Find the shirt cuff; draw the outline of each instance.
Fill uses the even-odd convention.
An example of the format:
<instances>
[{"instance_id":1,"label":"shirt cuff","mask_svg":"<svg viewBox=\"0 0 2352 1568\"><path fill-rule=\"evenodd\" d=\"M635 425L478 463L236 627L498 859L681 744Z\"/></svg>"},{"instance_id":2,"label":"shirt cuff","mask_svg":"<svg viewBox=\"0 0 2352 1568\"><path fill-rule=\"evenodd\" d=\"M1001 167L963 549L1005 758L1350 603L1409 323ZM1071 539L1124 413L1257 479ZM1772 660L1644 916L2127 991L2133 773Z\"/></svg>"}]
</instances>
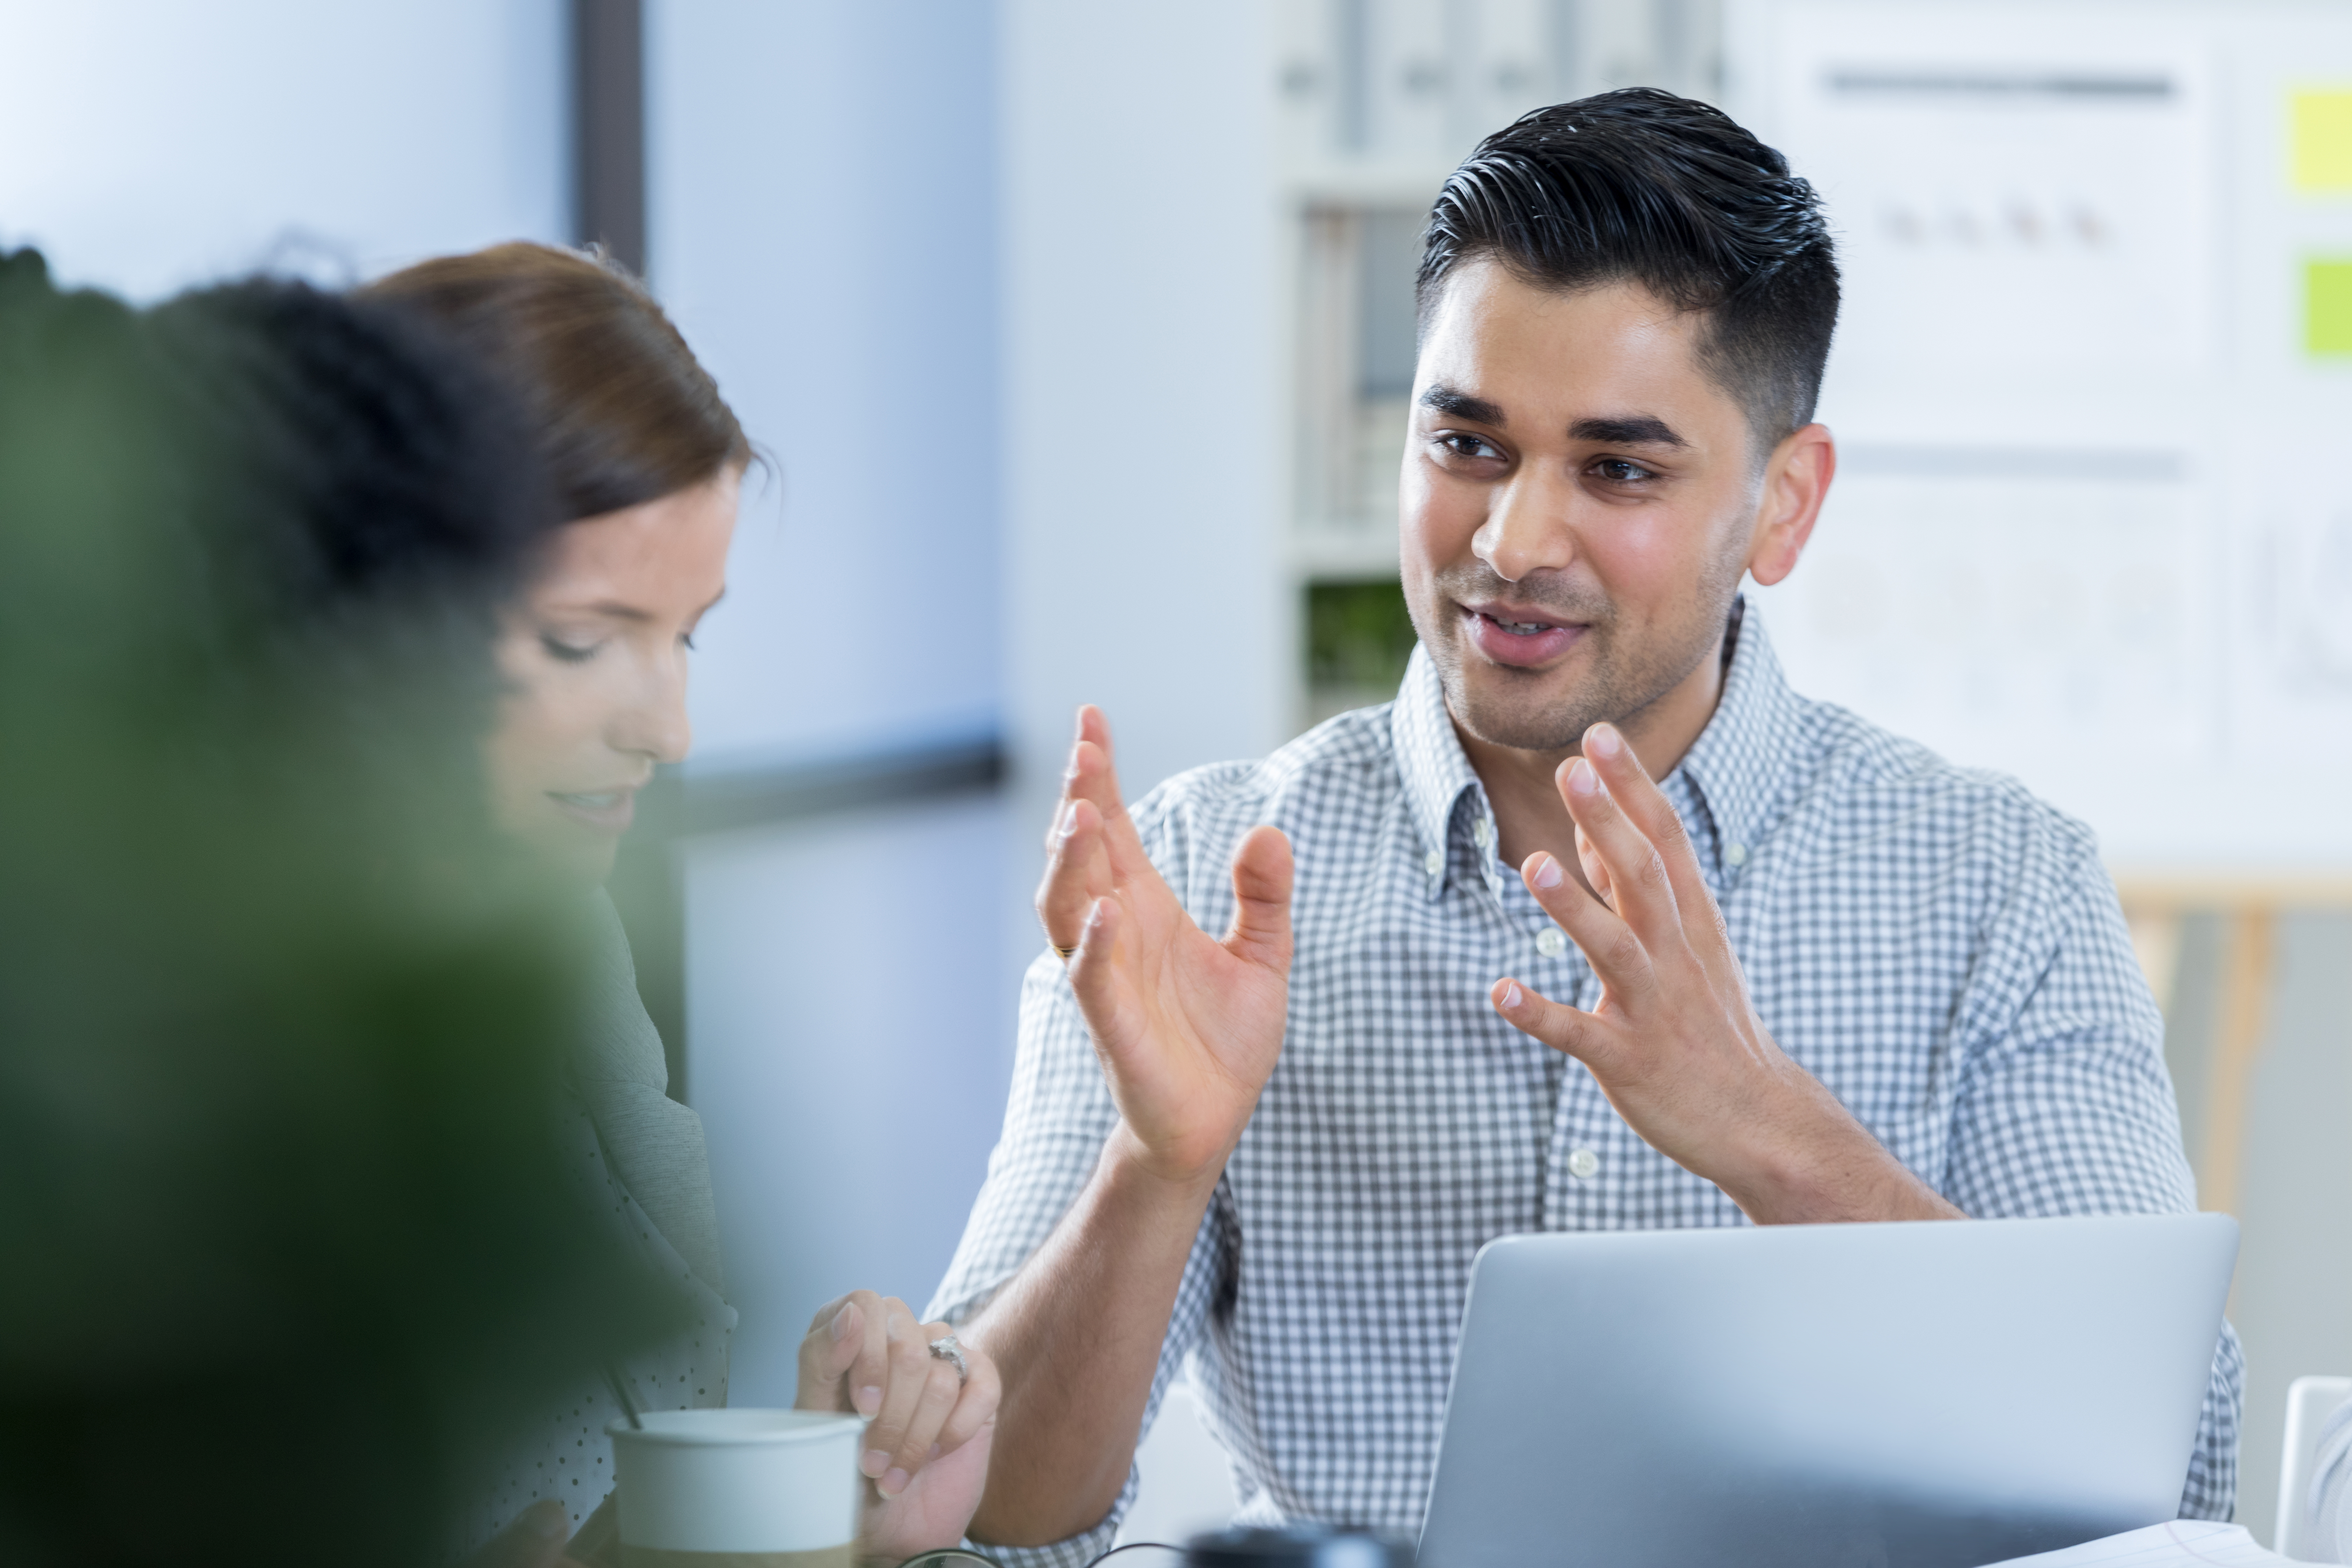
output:
<instances>
[{"instance_id":1,"label":"shirt cuff","mask_svg":"<svg viewBox=\"0 0 2352 1568\"><path fill-rule=\"evenodd\" d=\"M992 1545L966 1541L965 1546L1008 1568L1086 1568L1112 1547L1118 1530L1118 1516L1116 1511L1093 1529L1059 1542L1035 1546L1012 1546Z\"/></svg>"}]
</instances>

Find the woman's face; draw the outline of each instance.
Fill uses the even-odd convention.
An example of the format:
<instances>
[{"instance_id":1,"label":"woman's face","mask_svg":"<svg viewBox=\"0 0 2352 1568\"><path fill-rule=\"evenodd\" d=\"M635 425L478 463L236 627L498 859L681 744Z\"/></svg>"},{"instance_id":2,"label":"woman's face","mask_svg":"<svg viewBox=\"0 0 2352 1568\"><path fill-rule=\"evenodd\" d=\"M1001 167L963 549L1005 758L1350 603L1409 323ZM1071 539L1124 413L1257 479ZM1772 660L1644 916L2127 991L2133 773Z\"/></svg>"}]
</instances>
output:
<instances>
[{"instance_id":1,"label":"woman's face","mask_svg":"<svg viewBox=\"0 0 2352 1568\"><path fill-rule=\"evenodd\" d=\"M708 483L648 503L570 523L556 531L534 580L504 618L497 656L509 689L486 752L495 813L502 826L593 881L604 878L633 813L635 793L650 780L656 763L682 760L691 742L685 701L688 652L695 626L723 592L726 560L738 510L741 471L730 467Z\"/></svg>"}]
</instances>

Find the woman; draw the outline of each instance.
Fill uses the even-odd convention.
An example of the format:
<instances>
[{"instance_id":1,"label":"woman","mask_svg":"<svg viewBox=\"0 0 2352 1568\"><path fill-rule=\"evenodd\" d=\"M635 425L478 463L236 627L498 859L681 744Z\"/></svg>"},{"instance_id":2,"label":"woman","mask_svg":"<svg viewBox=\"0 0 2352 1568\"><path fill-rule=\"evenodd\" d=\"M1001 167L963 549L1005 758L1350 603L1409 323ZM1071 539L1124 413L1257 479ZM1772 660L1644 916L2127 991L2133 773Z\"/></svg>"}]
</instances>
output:
<instances>
[{"instance_id":1,"label":"woman","mask_svg":"<svg viewBox=\"0 0 2352 1568\"><path fill-rule=\"evenodd\" d=\"M643 1405L709 1406L725 1403L727 1342L732 1326L702 1130L694 1111L668 1099L663 1044L638 999L625 937L600 885L654 768L687 755L686 658L696 626L719 597L751 446L716 386L648 294L616 268L581 253L512 243L424 263L383 279L362 292L430 322L507 384L527 411L564 521L542 545L534 573L506 615L498 655L509 690L486 752L499 820L586 887L605 960L568 1088L580 1161L646 1259L692 1298L698 1327L661 1354L634 1360L624 1372ZM996 1401L995 1370L970 1353L963 1373L929 1349L949 1328L918 1324L903 1303L860 1291L821 1313L803 1351L800 1403L873 1417L865 1468L876 1492L866 1544L869 1555L900 1555L956 1542L980 1497ZM610 1489L607 1421L620 1413L609 1389L585 1383L509 1467L469 1535L484 1541L527 1506L554 1499L580 1527Z\"/></svg>"},{"instance_id":2,"label":"woman","mask_svg":"<svg viewBox=\"0 0 2352 1568\"><path fill-rule=\"evenodd\" d=\"M542 1111L572 981L535 889L509 877L485 817L476 746L498 696L491 642L548 511L519 418L478 373L383 310L289 284L238 284L140 313L110 298L54 289L37 255L0 255L0 1560L14 1568L91 1564L415 1566L427 1561L478 1434L508 1429L572 1371L674 1331L669 1302L645 1289L562 1181Z\"/></svg>"}]
</instances>

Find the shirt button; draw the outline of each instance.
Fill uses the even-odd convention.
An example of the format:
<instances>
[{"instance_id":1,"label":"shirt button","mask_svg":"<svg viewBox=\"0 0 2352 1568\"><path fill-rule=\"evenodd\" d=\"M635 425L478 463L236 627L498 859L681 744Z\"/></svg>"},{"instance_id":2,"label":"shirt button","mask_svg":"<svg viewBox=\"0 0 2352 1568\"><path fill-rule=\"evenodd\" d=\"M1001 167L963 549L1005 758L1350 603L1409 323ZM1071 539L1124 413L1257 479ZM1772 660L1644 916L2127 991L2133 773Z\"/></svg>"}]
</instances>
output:
<instances>
[{"instance_id":1,"label":"shirt button","mask_svg":"<svg viewBox=\"0 0 2352 1568\"><path fill-rule=\"evenodd\" d=\"M1542 931L1537 938L1536 944L1538 951L1544 957L1556 957L1562 953L1566 946L1566 938L1562 931L1557 926L1550 926Z\"/></svg>"},{"instance_id":2,"label":"shirt button","mask_svg":"<svg viewBox=\"0 0 2352 1568\"><path fill-rule=\"evenodd\" d=\"M1424 868L1427 874L1432 877L1436 877L1443 871L1444 861L1443 855L1434 849L1425 855Z\"/></svg>"},{"instance_id":3,"label":"shirt button","mask_svg":"<svg viewBox=\"0 0 2352 1568\"><path fill-rule=\"evenodd\" d=\"M1570 1152L1567 1163L1570 1173L1580 1180L1588 1180L1597 1173L1600 1167L1600 1159L1595 1152L1588 1148L1578 1148Z\"/></svg>"},{"instance_id":4,"label":"shirt button","mask_svg":"<svg viewBox=\"0 0 2352 1568\"><path fill-rule=\"evenodd\" d=\"M1730 867L1737 868L1743 866L1748 858L1748 851L1745 845L1736 841L1727 845L1724 852L1724 858Z\"/></svg>"},{"instance_id":5,"label":"shirt button","mask_svg":"<svg viewBox=\"0 0 2352 1568\"><path fill-rule=\"evenodd\" d=\"M1492 841L1493 836L1490 825L1483 817L1473 826L1473 837L1475 844L1483 850L1488 847Z\"/></svg>"}]
</instances>

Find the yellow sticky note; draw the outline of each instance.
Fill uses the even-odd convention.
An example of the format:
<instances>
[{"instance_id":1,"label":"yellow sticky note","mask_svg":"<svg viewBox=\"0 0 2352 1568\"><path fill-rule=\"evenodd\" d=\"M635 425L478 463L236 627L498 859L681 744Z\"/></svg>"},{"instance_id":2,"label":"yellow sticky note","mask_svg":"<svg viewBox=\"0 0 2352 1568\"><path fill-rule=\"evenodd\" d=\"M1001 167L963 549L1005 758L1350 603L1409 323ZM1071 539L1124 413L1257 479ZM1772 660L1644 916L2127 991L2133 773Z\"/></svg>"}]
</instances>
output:
<instances>
[{"instance_id":1,"label":"yellow sticky note","mask_svg":"<svg viewBox=\"0 0 2352 1568\"><path fill-rule=\"evenodd\" d=\"M2352 192L2352 90L2302 91L2294 95L2292 107L2294 185L2305 192Z\"/></svg>"},{"instance_id":2,"label":"yellow sticky note","mask_svg":"<svg viewBox=\"0 0 2352 1568\"><path fill-rule=\"evenodd\" d=\"M2311 260L2305 264L2305 346L2313 355L2352 355L2352 260Z\"/></svg>"}]
</instances>

